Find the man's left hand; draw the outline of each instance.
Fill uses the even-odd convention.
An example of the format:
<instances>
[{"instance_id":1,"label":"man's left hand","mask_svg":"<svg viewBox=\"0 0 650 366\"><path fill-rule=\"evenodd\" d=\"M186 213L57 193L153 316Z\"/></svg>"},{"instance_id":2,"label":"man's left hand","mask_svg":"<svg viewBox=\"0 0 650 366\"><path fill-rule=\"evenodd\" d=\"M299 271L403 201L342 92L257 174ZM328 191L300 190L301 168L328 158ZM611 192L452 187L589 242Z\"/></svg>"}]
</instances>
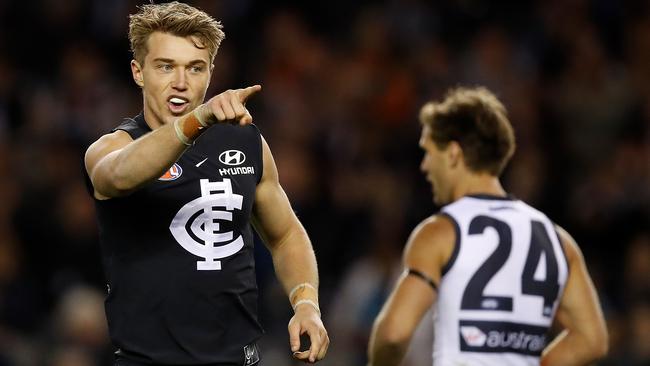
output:
<instances>
[{"instance_id":1,"label":"man's left hand","mask_svg":"<svg viewBox=\"0 0 650 366\"><path fill-rule=\"evenodd\" d=\"M310 363L314 363L324 358L329 346L329 337L320 317L319 311L314 307L309 304L301 304L296 307L294 316L291 319L288 326L291 350L295 359ZM306 334L310 337L311 347L307 350L301 351L300 346L300 335Z\"/></svg>"}]
</instances>

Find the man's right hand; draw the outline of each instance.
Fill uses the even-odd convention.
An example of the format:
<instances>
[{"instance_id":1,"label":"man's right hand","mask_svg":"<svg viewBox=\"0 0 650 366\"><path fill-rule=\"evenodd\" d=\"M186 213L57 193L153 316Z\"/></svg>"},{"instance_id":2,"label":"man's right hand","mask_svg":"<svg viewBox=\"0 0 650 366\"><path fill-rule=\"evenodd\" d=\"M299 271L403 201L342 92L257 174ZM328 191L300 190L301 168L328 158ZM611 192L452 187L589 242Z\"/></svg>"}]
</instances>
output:
<instances>
[{"instance_id":1,"label":"man's right hand","mask_svg":"<svg viewBox=\"0 0 650 366\"><path fill-rule=\"evenodd\" d=\"M261 85L256 85L245 88L232 90L227 90L213 97L205 103L196 108L196 117L203 123L210 125L217 123L232 121L236 121L241 125L250 124L253 120L252 116L246 108L245 104L248 98L262 89Z\"/></svg>"}]
</instances>

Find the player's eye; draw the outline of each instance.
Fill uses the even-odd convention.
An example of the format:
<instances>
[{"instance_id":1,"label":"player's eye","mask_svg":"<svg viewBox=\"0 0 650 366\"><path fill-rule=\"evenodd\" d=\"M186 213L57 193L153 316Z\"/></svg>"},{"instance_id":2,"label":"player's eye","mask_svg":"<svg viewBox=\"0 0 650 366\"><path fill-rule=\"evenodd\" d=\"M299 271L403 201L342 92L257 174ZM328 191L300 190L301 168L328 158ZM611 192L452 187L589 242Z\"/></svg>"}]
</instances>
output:
<instances>
[{"instance_id":1,"label":"player's eye","mask_svg":"<svg viewBox=\"0 0 650 366\"><path fill-rule=\"evenodd\" d=\"M194 73L199 73L203 72L204 68L201 66L192 66L190 69L191 72Z\"/></svg>"},{"instance_id":2,"label":"player's eye","mask_svg":"<svg viewBox=\"0 0 650 366\"><path fill-rule=\"evenodd\" d=\"M162 71L167 72L173 71L173 67L171 64L165 63L167 64L161 64L157 65L157 68Z\"/></svg>"}]
</instances>

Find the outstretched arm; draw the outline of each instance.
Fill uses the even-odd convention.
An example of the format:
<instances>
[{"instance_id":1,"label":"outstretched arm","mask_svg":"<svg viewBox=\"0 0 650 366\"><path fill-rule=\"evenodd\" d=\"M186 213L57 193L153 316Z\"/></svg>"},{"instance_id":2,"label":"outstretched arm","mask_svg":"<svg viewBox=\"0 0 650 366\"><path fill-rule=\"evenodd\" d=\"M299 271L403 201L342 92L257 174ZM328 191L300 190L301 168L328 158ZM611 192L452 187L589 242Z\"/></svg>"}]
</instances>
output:
<instances>
[{"instance_id":1,"label":"outstretched arm","mask_svg":"<svg viewBox=\"0 0 650 366\"><path fill-rule=\"evenodd\" d=\"M318 305L318 275L316 259L308 235L291 208L288 198L279 183L277 169L268 144L262 138L264 172L256 192L253 222L256 229L271 252L277 277L287 293L295 314L289 322L290 345L295 358L305 361L316 362L325 356L329 343L329 338L320 317L320 311ZM299 352L300 342L299 336L306 333L310 336L311 346L308 352Z\"/></svg>"},{"instance_id":2,"label":"outstretched arm","mask_svg":"<svg viewBox=\"0 0 650 366\"><path fill-rule=\"evenodd\" d=\"M441 269L449 259L455 242L455 235L453 226L446 217L435 216L424 221L413 231L405 249L403 258L405 271L374 323L368 349L369 362L368 366L396 366L401 362L406 352L412 336L424 315L437 298L437 286L440 282L441 274Z\"/></svg>"},{"instance_id":3,"label":"outstretched arm","mask_svg":"<svg viewBox=\"0 0 650 366\"><path fill-rule=\"evenodd\" d=\"M587 270L581 251L571 236L565 231L558 227L557 229L569 262L569 276L555 319L566 329L547 346L542 355L541 364L558 366L585 365L605 356L608 348L608 336L603 315L594 286Z\"/></svg>"},{"instance_id":4,"label":"outstretched arm","mask_svg":"<svg viewBox=\"0 0 650 366\"><path fill-rule=\"evenodd\" d=\"M241 124L252 123L252 118L244 106L246 99L262 88L258 85L246 88L226 91L214 97L191 112L172 123L165 125L134 141L122 130L103 136L89 147L85 156L86 169L94 188L94 194L97 199L105 199L127 195L148 182L159 177L173 164L200 133L214 123L234 120L238 120Z\"/></svg>"}]
</instances>

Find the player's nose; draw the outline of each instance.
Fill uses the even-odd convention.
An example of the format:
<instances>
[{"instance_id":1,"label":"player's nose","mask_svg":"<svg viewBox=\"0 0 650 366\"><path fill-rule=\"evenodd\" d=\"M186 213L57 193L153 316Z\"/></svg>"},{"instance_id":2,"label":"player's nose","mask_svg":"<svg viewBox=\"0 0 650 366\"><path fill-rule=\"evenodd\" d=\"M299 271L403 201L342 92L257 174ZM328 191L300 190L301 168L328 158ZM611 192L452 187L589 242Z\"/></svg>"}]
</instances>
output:
<instances>
[{"instance_id":1,"label":"player's nose","mask_svg":"<svg viewBox=\"0 0 650 366\"><path fill-rule=\"evenodd\" d=\"M182 91L187 89L187 78L184 71L182 70L177 70L174 75L174 79L172 83L172 87L177 90Z\"/></svg>"}]
</instances>

